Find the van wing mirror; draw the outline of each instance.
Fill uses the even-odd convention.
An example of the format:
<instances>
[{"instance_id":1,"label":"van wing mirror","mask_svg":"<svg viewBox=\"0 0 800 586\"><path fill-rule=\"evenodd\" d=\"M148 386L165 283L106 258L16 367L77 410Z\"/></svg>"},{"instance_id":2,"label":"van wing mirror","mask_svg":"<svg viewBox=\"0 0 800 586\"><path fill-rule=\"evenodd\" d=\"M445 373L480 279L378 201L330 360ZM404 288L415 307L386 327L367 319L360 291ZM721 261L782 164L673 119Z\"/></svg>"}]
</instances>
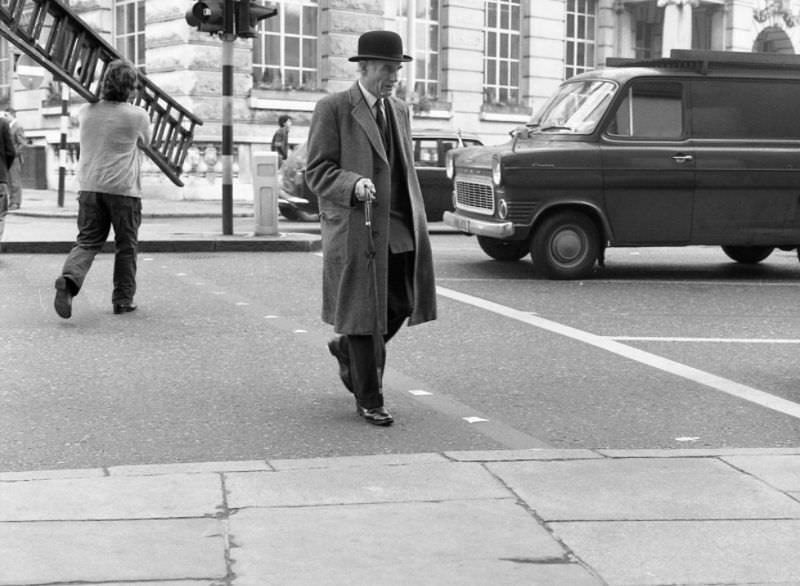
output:
<instances>
[{"instance_id":1,"label":"van wing mirror","mask_svg":"<svg viewBox=\"0 0 800 586\"><path fill-rule=\"evenodd\" d=\"M512 137L512 141L511 150L514 151L516 150L516 146L519 140L527 140L530 136L530 129L527 125L523 125L515 128L509 133Z\"/></svg>"},{"instance_id":2,"label":"van wing mirror","mask_svg":"<svg viewBox=\"0 0 800 586\"><path fill-rule=\"evenodd\" d=\"M511 130L509 133L512 137L518 140L520 139L524 140L530 138L530 129L525 125L521 125Z\"/></svg>"}]
</instances>

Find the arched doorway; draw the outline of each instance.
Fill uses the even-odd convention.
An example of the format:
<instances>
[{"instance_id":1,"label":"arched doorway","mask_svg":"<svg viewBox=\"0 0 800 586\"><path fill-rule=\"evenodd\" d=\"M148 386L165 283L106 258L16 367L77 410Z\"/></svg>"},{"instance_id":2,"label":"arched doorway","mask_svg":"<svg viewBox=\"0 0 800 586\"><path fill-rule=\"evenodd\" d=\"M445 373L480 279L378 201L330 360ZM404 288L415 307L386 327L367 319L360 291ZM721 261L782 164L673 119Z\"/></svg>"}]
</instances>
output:
<instances>
[{"instance_id":1,"label":"arched doorway","mask_svg":"<svg viewBox=\"0 0 800 586\"><path fill-rule=\"evenodd\" d=\"M790 39L784 30L778 27L773 26L764 29L760 32L753 45L753 52L762 53L795 54L794 48Z\"/></svg>"}]
</instances>

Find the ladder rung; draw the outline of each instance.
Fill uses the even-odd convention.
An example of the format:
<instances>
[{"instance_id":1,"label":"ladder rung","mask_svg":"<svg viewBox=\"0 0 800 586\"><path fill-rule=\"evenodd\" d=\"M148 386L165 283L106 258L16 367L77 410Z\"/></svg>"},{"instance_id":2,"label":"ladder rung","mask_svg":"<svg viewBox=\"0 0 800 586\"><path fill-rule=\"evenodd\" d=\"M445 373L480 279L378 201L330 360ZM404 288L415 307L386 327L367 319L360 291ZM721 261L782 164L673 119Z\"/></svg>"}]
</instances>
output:
<instances>
[{"instance_id":1,"label":"ladder rung","mask_svg":"<svg viewBox=\"0 0 800 586\"><path fill-rule=\"evenodd\" d=\"M66 83L87 101L93 102L100 99L100 84L110 62L121 57L115 49L60 0L6 0L0 7L0 33L40 65L51 72L57 79ZM182 185L179 177L195 128L203 122L157 86L144 75L141 75L142 88L133 102L146 110L153 126L151 143L141 148L174 183Z\"/></svg>"}]
</instances>

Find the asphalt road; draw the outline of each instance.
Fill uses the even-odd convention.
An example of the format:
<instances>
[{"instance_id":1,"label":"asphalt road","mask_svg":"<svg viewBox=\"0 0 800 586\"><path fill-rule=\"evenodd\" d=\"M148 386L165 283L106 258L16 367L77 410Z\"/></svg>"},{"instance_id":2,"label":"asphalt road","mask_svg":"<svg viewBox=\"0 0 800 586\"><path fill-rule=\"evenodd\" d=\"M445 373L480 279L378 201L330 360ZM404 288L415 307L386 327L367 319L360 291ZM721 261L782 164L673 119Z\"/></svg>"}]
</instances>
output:
<instances>
[{"instance_id":1,"label":"asphalt road","mask_svg":"<svg viewBox=\"0 0 800 586\"><path fill-rule=\"evenodd\" d=\"M794 252L778 252L756 268L733 264L716 248L611 250L595 277L579 282L552 282L535 276L530 262L500 263L486 258L473 239L454 234L433 235L439 292L440 320L402 331L390 346L386 382L387 402L397 421L388 429L370 427L356 417L352 400L336 377L336 364L324 346L332 331L319 321L321 257L312 253L141 254L137 313L116 317L110 312L111 257L99 256L69 320L60 320L52 310L53 283L63 256L0 254L0 471L180 462L532 447L682 448L798 446L800 436L800 367L795 355L800 347L800 320L797 316L800 264Z\"/></svg>"}]
</instances>

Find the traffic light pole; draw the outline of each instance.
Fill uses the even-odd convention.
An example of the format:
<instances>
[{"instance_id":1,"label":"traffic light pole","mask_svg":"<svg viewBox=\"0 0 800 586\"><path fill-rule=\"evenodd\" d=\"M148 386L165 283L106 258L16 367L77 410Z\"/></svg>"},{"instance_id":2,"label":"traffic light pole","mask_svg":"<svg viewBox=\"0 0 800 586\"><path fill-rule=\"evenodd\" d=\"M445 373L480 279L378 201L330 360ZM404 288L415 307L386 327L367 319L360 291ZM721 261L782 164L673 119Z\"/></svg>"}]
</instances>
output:
<instances>
[{"instance_id":1,"label":"traffic light pole","mask_svg":"<svg viewBox=\"0 0 800 586\"><path fill-rule=\"evenodd\" d=\"M223 170L222 193L222 229L223 235L233 235L233 175L232 171L233 155L233 74L234 69L233 58L233 49L236 36L234 32L234 0L225 0L224 8L225 12L224 22L225 26L222 36L223 43L222 56L222 156Z\"/></svg>"},{"instance_id":2,"label":"traffic light pole","mask_svg":"<svg viewBox=\"0 0 800 586\"><path fill-rule=\"evenodd\" d=\"M259 20L275 16L279 11L275 8L270 8L253 3L249 0L196 0L191 9L187 11L185 18L189 26L196 27L199 31L213 34L220 33L223 42L222 53L222 155L223 171L222 194L222 229L224 235L233 235L233 79L234 65L233 60L234 42L236 38L252 38L256 36L256 27Z\"/></svg>"}]
</instances>

